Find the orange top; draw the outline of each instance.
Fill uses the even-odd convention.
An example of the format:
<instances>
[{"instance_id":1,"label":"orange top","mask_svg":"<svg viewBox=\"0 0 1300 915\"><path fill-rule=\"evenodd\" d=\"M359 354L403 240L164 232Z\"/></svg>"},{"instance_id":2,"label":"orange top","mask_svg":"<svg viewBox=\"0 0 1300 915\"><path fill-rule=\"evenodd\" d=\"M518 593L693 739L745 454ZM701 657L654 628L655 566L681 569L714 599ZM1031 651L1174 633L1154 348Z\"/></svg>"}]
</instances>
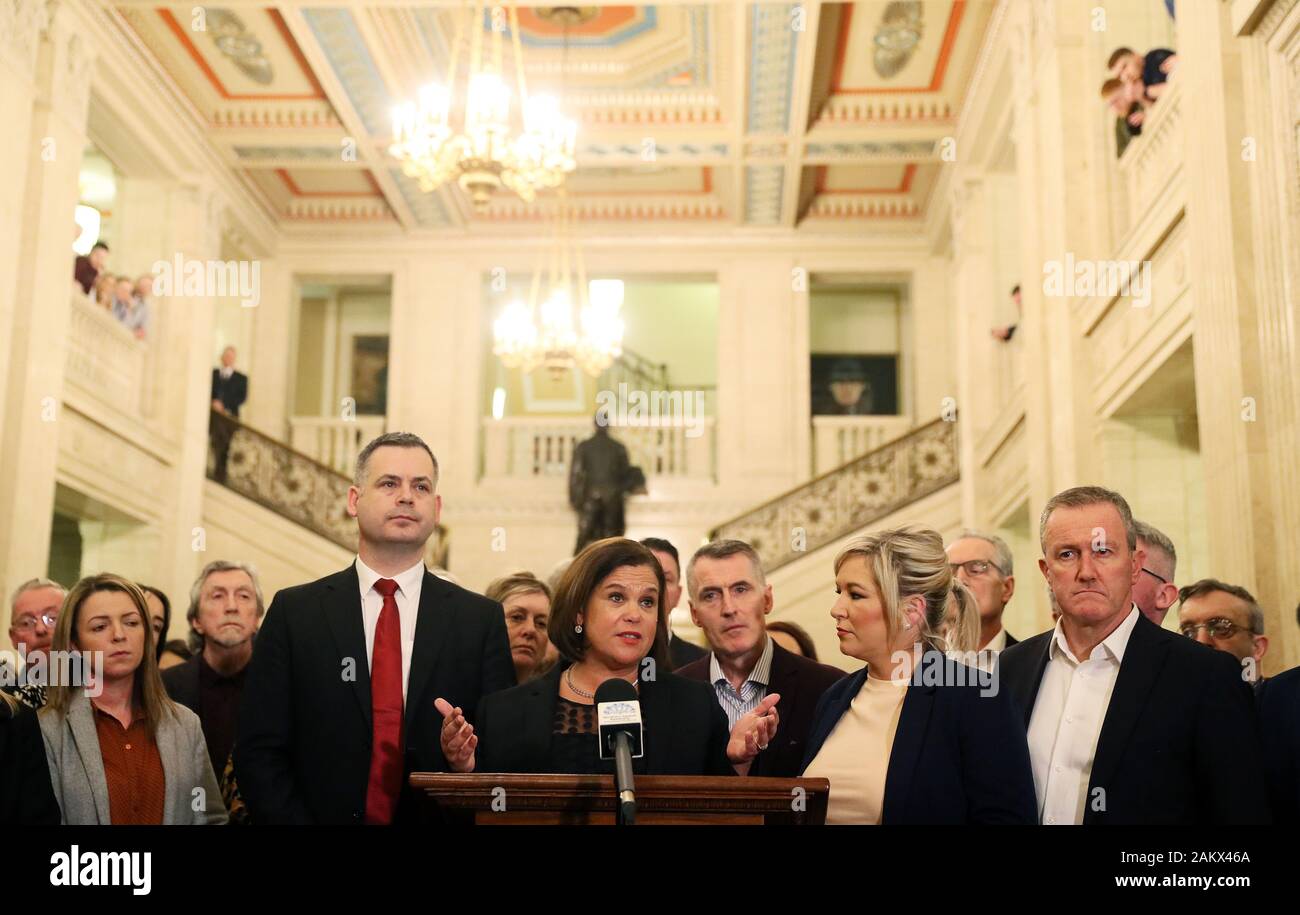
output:
<instances>
[{"instance_id":1,"label":"orange top","mask_svg":"<svg viewBox=\"0 0 1300 915\"><path fill-rule=\"evenodd\" d=\"M114 716L95 707L95 723L107 784L110 806L110 822L115 825L161 825L164 819L165 776L159 751L155 739L150 735L143 711L137 711L129 728L124 728Z\"/></svg>"}]
</instances>

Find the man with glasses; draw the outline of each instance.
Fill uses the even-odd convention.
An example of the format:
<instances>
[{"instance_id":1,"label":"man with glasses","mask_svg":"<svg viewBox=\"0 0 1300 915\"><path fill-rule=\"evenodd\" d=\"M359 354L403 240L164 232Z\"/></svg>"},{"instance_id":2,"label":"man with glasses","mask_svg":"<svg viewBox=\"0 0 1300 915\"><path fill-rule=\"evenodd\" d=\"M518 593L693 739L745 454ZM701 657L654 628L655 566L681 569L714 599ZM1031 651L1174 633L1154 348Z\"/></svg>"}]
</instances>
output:
<instances>
[{"instance_id":1,"label":"man with glasses","mask_svg":"<svg viewBox=\"0 0 1300 915\"><path fill-rule=\"evenodd\" d=\"M8 632L10 640L18 654L20 668L0 671L0 687L34 708L42 708L45 702L45 682L26 683L21 671L36 665L41 669L47 669L46 655L51 645L55 625L66 591L62 585L46 578L35 578L21 584L11 598L11 620ZM0 658L0 666L7 666L4 658Z\"/></svg>"},{"instance_id":2,"label":"man with glasses","mask_svg":"<svg viewBox=\"0 0 1300 915\"><path fill-rule=\"evenodd\" d=\"M1264 614L1252 594L1244 588L1206 577L1178 591L1180 603L1178 614L1180 632L1212 648L1234 655L1241 664L1244 679L1257 687L1262 681L1260 667L1270 641L1264 634Z\"/></svg>"},{"instance_id":3,"label":"man with glasses","mask_svg":"<svg viewBox=\"0 0 1300 915\"><path fill-rule=\"evenodd\" d=\"M1137 550L1144 555L1139 578L1132 588L1132 599L1144 616L1161 626L1168 611L1178 599L1178 589L1174 583L1177 557L1174 545L1167 536L1151 525L1136 519L1133 524L1137 535Z\"/></svg>"},{"instance_id":4,"label":"man with glasses","mask_svg":"<svg viewBox=\"0 0 1300 915\"><path fill-rule=\"evenodd\" d=\"M966 529L946 549L954 575L973 592L979 607L981 629L978 650L996 653L1018 642L1002 627L1002 616L1015 591L1012 554L1006 543L995 535Z\"/></svg>"}]
</instances>

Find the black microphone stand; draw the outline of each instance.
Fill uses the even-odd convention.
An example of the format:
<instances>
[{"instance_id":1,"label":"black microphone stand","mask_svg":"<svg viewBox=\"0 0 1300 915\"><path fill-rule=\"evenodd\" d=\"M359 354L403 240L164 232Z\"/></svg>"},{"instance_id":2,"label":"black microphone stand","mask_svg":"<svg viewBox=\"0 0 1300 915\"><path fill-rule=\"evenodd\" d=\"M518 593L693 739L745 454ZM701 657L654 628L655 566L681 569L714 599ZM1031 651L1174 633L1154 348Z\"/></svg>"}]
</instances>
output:
<instances>
[{"instance_id":1,"label":"black microphone stand","mask_svg":"<svg viewBox=\"0 0 1300 915\"><path fill-rule=\"evenodd\" d=\"M635 796L631 751L631 737L625 731L621 731L614 736L614 746L616 769L616 791L617 795L616 818L616 825L635 825L637 806Z\"/></svg>"}]
</instances>

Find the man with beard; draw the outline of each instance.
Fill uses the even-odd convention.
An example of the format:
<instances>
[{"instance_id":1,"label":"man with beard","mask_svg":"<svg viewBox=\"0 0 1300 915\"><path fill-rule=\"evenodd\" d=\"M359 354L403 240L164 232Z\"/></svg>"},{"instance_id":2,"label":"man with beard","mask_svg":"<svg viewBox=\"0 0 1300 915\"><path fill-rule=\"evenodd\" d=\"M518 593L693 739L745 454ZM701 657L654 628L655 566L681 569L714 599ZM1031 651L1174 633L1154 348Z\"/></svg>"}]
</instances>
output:
<instances>
[{"instance_id":1,"label":"man with beard","mask_svg":"<svg viewBox=\"0 0 1300 915\"><path fill-rule=\"evenodd\" d=\"M217 560L204 567L192 586L187 618L191 627L189 638L194 654L189 661L162 671L162 679L170 697L199 716L215 774L222 773L234 744L240 699L244 685L246 668L252 657L254 636L264 612L263 596L254 567L244 563Z\"/></svg>"}]
</instances>

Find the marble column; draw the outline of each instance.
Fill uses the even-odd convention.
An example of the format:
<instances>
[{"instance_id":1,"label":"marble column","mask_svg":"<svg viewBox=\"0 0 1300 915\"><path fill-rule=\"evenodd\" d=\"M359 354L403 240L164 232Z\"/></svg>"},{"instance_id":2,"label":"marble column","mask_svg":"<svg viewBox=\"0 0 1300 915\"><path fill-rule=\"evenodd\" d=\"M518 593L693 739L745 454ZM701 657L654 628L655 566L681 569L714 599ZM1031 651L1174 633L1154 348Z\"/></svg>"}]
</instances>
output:
<instances>
[{"instance_id":1,"label":"marble column","mask_svg":"<svg viewBox=\"0 0 1300 915\"><path fill-rule=\"evenodd\" d=\"M975 527L982 523L979 514L979 470L975 444L993 418L993 406L979 380L980 367L975 345L981 316L989 312L994 287L991 225L994 220L988 206L987 190L983 176L959 173L953 177L951 193L953 256L951 270L952 306L951 325L956 343L955 378L957 407L960 414L959 457L961 481L962 526Z\"/></svg>"},{"instance_id":2,"label":"marble column","mask_svg":"<svg viewBox=\"0 0 1300 915\"><path fill-rule=\"evenodd\" d=\"M285 263L272 258L259 258L261 275L260 301L252 310L253 342L249 351L237 353L237 365L249 378L248 400L240 415L241 421L282 442L289 442L289 416L294 412L291 400L293 373L296 367L297 292L291 271ZM217 353L206 353L209 370L216 365Z\"/></svg>"},{"instance_id":3,"label":"marble column","mask_svg":"<svg viewBox=\"0 0 1300 915\"><path fill-rule=\"evenodd\" d=\"M1243 139L1253 136L1269 158L1287 142L1260 117L1259 104L1270 104L1260 93L1296 91L1296 85L1260 86L1257 60L1253 77L1245 55L1251 40L1234 36L1227 3L1180 4L1178 38L1184 94L1196 100L1196 118L1188 120L1186 149L1187 214L1195 332L1195 372L1201 453L1207 487L1207 524L1217 577L1249 588L1264 607L1266 630L1276 638L1289 631L1291 652L1271 651L1264 661L1265 674L1296 662L1292 612L1300 584L1296 521L1300 514L1297 471L1297 370L1295 298L1287 296L1276 260L1278 216L1271 199L1279 193L1277 171L1261 173L1261 160L1244 155Z\"/></svg>"},{"instance_id":4,"label":"marble column","mask_svg":"<svg viewBox=\"0 0 1300 915\"><path fill-rule=\"evenodd\" d=\"M37 54L42 32L48 20L46 0L11 0L0 9L0 111L5 111L7 141L0 145L0 212L12 214L21 213L33 145L31 138L33 107L37 94L36 70ZM7 218L0 221L0 366L8 366L13 335L11 331L17 307L17 285L15 281L24 231L21 219ZM4 429L5 405L8 374L0 368L0 432Z\"/></svg>"},{"instance_id":5,"label":"marble column","mask_svg":"<svg viewBox=\"0 0 1300 915\"><path fill-rule=\"evenodd\" d=\"M27 161L21 207L13 219L21 228L8 359L5 394L3 442L21 444L0 450L0 569L8 582L44 574L48 561L66 357L66 340L71 310L73 216L78 197L78 178L86 136L86 112L93 61L85 42L75 33L69 9L54 6L37 44L35 98L23 151Z\"/></svg>"},{"instance_id":6,"label":"marble column","mask_svg":"<svg viewBox=\"0 0 1300 915\"><path fill-rule=\"evenodd\" d=\"M796 383L800 373L808 372L807 320L806 304L800 320L796 299L795 264L793 257L736 257L720 267L718 274L720 299L718 327L727 330L719 345L717 423L717 464L721 486L742 491L757 504L807 480L800 472L808 464L790 430L809 425L809 404L796 402L799 392L807 387Z\"/></svg>"},{"instance_id":7,"label":"marble column","mask_svg":"<svg viewBox=\"0 0 1300 915\"><path fill-rule=\"evenodd\" d=\"M1300 192L1300 37L1294 29L1300 20L1300 0L1260 0L1265 9L1242 44L1243 82L1247 136L1257 138L1253 167L1247 168L1255 221L1254 272L1257 311L1255 333L1259 349L1264 428L1274 509L1268 547L1275 574L1271 595L1259 597L1280 608L1265 669L1273 671L1300 664L1300 628L1292 625L1294 604L1300 594L1300 469L1300 334Z\"/></svg>"},{"instance_id":8,"label":"marble column","mask_svg":"<svg viewBox=\"0 0 1300 915\"><path fill-rule=\"evenodd\" d=\"M1098 163L1088 158L1097 150L1088 140L1090 131L1104 129L1094 91L1087 81L1090 68L1084 34L1090 23L1088 4L1082 0L1039 1L1014 6L1012 23L1017 93L1013 133L1019 189L1026 412L1030 516L1035 522L1044 503L1059 490L1097 480L1102 465L1095 440L1096 420L1084 340L1074 319L1078 299L1048 295L1042 283L1047 265L1062 263L1070 252L1085 258L1109 258L1112 253L1100 249L1110 234L1100 210L1106 199Z\"/></svg>"},{"instance_id":9,"label":"marble column","mask_svg":"<svg viewBox=\"0 0 1300 915\"><path fill-rule=\"evenodd\" d=\"M211 399L211 353L217 301L213 295L176 295L163 300L168 311L167 340L160 340L168 359L166 368L175 395L169 416L175 424L179 446L174 460L175 487L161 525L159 576L175 599L187 594L200 565L216 558L237 559L241 557L213 556L204 551L203 505L208 449L208 423ZM174 186L159 204L169 213L168 232L171 250L187 260L219 259L221 252L221 210L219 197L208 183Z\"/></svg>"}]
</instances>

